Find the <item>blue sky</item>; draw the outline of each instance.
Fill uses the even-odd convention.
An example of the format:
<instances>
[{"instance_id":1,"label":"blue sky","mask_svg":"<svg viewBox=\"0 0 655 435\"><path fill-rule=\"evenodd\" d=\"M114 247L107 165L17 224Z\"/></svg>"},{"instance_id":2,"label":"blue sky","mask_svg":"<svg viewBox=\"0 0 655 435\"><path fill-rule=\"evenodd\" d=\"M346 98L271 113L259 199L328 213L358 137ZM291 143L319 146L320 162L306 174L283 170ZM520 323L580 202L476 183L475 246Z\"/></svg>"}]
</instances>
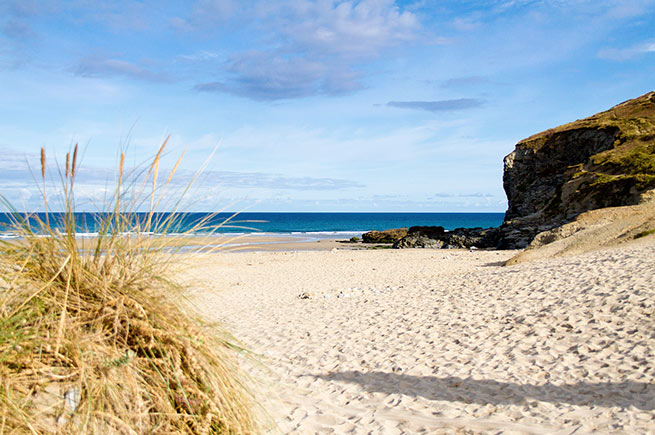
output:
<instances>
[{"instance_id":1,"label":"blue sky","mask_svg":"<svg viewBox=\"0 0 655 435\"><path fill-rule=\"evenodd\" d=\"M203 0L184 2L155 1L35 0L0 0L0 191L20 209L37 209L38 192L25 162L37 167L39 148L44 146L52 163L56 154L60 160L75 142L85 150L77 191L80 208L93 209L105 194L120 148L127 147L128 163L136 164L153 155L166 136L172 136L165 164L170 166L186 150L178 182L183 184L219 145L192 195L192 210L216 210L223 207L254 211L505 211L507 202L502 188L502 159L519 140L550 127L584 117L655 89L655 0L596 0L402 1L382 0L340 1L269 1Z\"/></svg>"}]
</instances>

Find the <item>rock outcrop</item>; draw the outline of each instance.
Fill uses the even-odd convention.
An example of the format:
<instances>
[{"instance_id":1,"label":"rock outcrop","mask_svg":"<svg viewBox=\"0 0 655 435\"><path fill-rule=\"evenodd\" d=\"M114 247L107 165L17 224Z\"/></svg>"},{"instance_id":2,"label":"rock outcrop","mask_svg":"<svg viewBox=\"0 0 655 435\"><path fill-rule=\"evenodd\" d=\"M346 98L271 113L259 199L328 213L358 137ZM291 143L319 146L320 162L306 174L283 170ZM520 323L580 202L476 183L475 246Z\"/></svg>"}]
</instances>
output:
<instances>
[{"instance_id":1,"label":"rock outcrop","mask_svg":"<svg viewBox=\"0 0 655 435\"><path fill-rule=\"evenodd\" d=\"M490 248L495 247L498 243L498 236L499 232L497 228L457 228L451 231L446 231L442 226L418 226L409 228L408 235L395 243L393 247L398 249L407 248Z\"/></svg>"},{"instance_id":2,"label":"rock outcrop","mask_svg":"<svg viewBox=\"0 0 655 435\"><path fill-rule=\"evenodd\" d=\"M416 234L412 234L406 236L393 244L393 249L420 248L427 248L436 249L443 248L444 244L442 241L434 239L424 235Z\"/></svg>"},{"instance_id":3,"label":"rock outcrop","mask_svg":"<svg viewBox=\"0 0 655 435\"><path fill-rule=\"evenodd\" d=\"M593 209L640 204L648 200L651 191L655 188L655 91L625 102L604 112L537 134L518 143L514 151L504 158L503 185L508 198L508 207L503 224L500 229L499 248L523 248L540 232L547 231L571 221L580 214Z\"/></svg>"},{"instance_id":4,"label":"rock outcrop","mask_svg":"<svg viewBox=\"0 0 655 435\"><path fill-rule=\"evenodd\" d=\"M372 231L362 234L362 239L364 243L393 243L399 240L408 235L408 228L399 228L397 229L391 229L383 231Z\"/></svg>"}]
</instances>

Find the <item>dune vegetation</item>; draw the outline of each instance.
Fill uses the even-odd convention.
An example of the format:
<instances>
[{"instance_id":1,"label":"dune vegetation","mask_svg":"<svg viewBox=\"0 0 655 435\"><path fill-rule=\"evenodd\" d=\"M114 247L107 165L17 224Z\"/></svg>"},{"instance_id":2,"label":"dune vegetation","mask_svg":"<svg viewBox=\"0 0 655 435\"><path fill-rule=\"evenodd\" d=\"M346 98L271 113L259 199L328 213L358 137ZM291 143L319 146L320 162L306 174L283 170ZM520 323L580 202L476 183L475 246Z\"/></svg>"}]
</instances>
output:
<instances>
[{"instance_id":1,"label":"dune vegetation","mask_svg":"<svg viewBox=\"0 0 655 435\"><path fill-rule=\"evenodd\" d=\"M206 324L190 313L183 290L169 278L175 255L175 238L154 238L147 234L173 232L178 222L177 214L158 215L164 202L170 205L168 211L177 211L188 186L171 202L167 190L179 164L180 159L166 179L160 178L159 165L166 141L151 163L138 170L128 171L124 168L125 156L121 154L113 194L105 203L103 212L97 214L98 237L79 243L75 198L75 183L79 160L77 146L58 172L57 196L63 197L62 212L55 223L53 215L27 217L3 200L19 239L0 244L0 433L256 433L255 404L245 385L237 363L239 348L231 344L217 326ZM45 153L42 149L41 168L43 206L49 211ZM136 214L145 207L147 213Z\"/></svg>"}]
</instances>

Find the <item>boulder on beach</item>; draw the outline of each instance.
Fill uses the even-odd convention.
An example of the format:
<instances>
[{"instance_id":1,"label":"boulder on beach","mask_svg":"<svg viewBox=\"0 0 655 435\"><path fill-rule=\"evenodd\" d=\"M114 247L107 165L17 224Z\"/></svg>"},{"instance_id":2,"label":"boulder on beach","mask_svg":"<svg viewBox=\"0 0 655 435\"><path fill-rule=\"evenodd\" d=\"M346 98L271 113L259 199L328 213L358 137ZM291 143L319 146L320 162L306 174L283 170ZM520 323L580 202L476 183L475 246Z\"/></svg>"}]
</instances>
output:
<instances>
[{"instance_id":1,"label":"boulder on beach","mask_svg":"<svg viewBox=\"0 0 655 435\"><path fill-rule=\"evenodd\" d=\"M391 229L383 231L371 231L363 234L362 237L364 243L393 243L405 237L408 233L408 228L398 228L396 229Z\"/></svg>"},{"instance_id":2,"label":"boulder on beach","mask_svg":"<svg viewBox=\"0 0 655 435\"><path fill-rule=\"evenodd\" d=\"M425 236L429 238L436 239L443 236L447 232L443 226L413 226L409 228L408 234L415 235Z\"/></svg>"},{"instance_id":3,"label":"boulder on beach","mask_svg":"<svg viewBox=\"0 0 655 435\"><path fill-rule=\"evenodd\" d=\"M492 248L496 246L498 241L498 228L459 228L449 231L440 226L417 226L409 228L409 234L394 244L393 247L397 249L412 248L444 248L449 249L466 248Z\"/></svg>"},{"instance_id":4,"label":"boulder on beach","mask_svg":"<svg viewBox=\"0 0 655 435\"><path fill-rule=\"evenodd\" d=\"M498 241L498 232L497 228L457 228L447 233L445 241L448 248L495 248Z\"/></svg>"},{"instance_id":5,"label":"boulder on beach","mask_svg":"<svg viewBox=\"0 0 655 435\"><path fill-rule=\"evenodd\" d=\"M444 246L444 241L434 239L424 235L416 234L411 234L404 237L393 244L393 249L420 248L427 248L438 249Z\"/></svg>"}]
</instances>

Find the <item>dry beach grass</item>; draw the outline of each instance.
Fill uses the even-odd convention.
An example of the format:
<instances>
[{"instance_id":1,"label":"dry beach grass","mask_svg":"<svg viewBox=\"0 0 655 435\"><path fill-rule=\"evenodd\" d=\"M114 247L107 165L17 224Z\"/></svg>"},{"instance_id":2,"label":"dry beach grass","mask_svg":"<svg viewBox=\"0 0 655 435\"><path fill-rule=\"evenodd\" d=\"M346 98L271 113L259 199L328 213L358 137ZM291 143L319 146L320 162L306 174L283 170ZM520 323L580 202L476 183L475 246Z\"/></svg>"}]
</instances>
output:
<instances>
[{"instance_id":1,"label":"dry beach grass","mask_svg":"<svg viewBox=\"0 0 655 435\"><path fill-rule=\"evenodd\" d=\"M19 243L5 243L1 246L2 260L0 273L0 433L253 433L257 428L253 401L239 374L234 349L220 330L191 316L183 292L168 277L173 253L163 250L162 240L145 236L149 232L165 233L176 226L175 217L163 219L153 212L167 196L166 188L176 169L171 172L166 182L158 184L159 162L165 142L152 164L130 175L124 174L124 158L122 154L114 195L99 218L99 236L81 245L76 237L74 188L77 162L77 146L60 173L64 213L61 222L53 222L54 217L27 221L21 213L12 211L16 231L24 239ZM42 150L41 159L44 206L49 208L46 192L46 156ZM150 207L142 220L134 213L144 203Z\"/></svg>"},{"instance_id":2,"label":"dry beach grass","mask_svg":"<svg viewBox=\"0 0 655 435\"><path fill-rule=\"evenodd\" d=\"M208 255L195 259L193 266L184 270L184 279L196 288L195 294L208 318L224 323L247 347L260 354L265 367L248 364L248 371L264 381L261 394L283 433L502 433L652 433L655 421L655 236L651 235L620 247L505 267L501 266L515 251L413 250L285 252L258 252Z\"/></svg>"}]
</instances>

